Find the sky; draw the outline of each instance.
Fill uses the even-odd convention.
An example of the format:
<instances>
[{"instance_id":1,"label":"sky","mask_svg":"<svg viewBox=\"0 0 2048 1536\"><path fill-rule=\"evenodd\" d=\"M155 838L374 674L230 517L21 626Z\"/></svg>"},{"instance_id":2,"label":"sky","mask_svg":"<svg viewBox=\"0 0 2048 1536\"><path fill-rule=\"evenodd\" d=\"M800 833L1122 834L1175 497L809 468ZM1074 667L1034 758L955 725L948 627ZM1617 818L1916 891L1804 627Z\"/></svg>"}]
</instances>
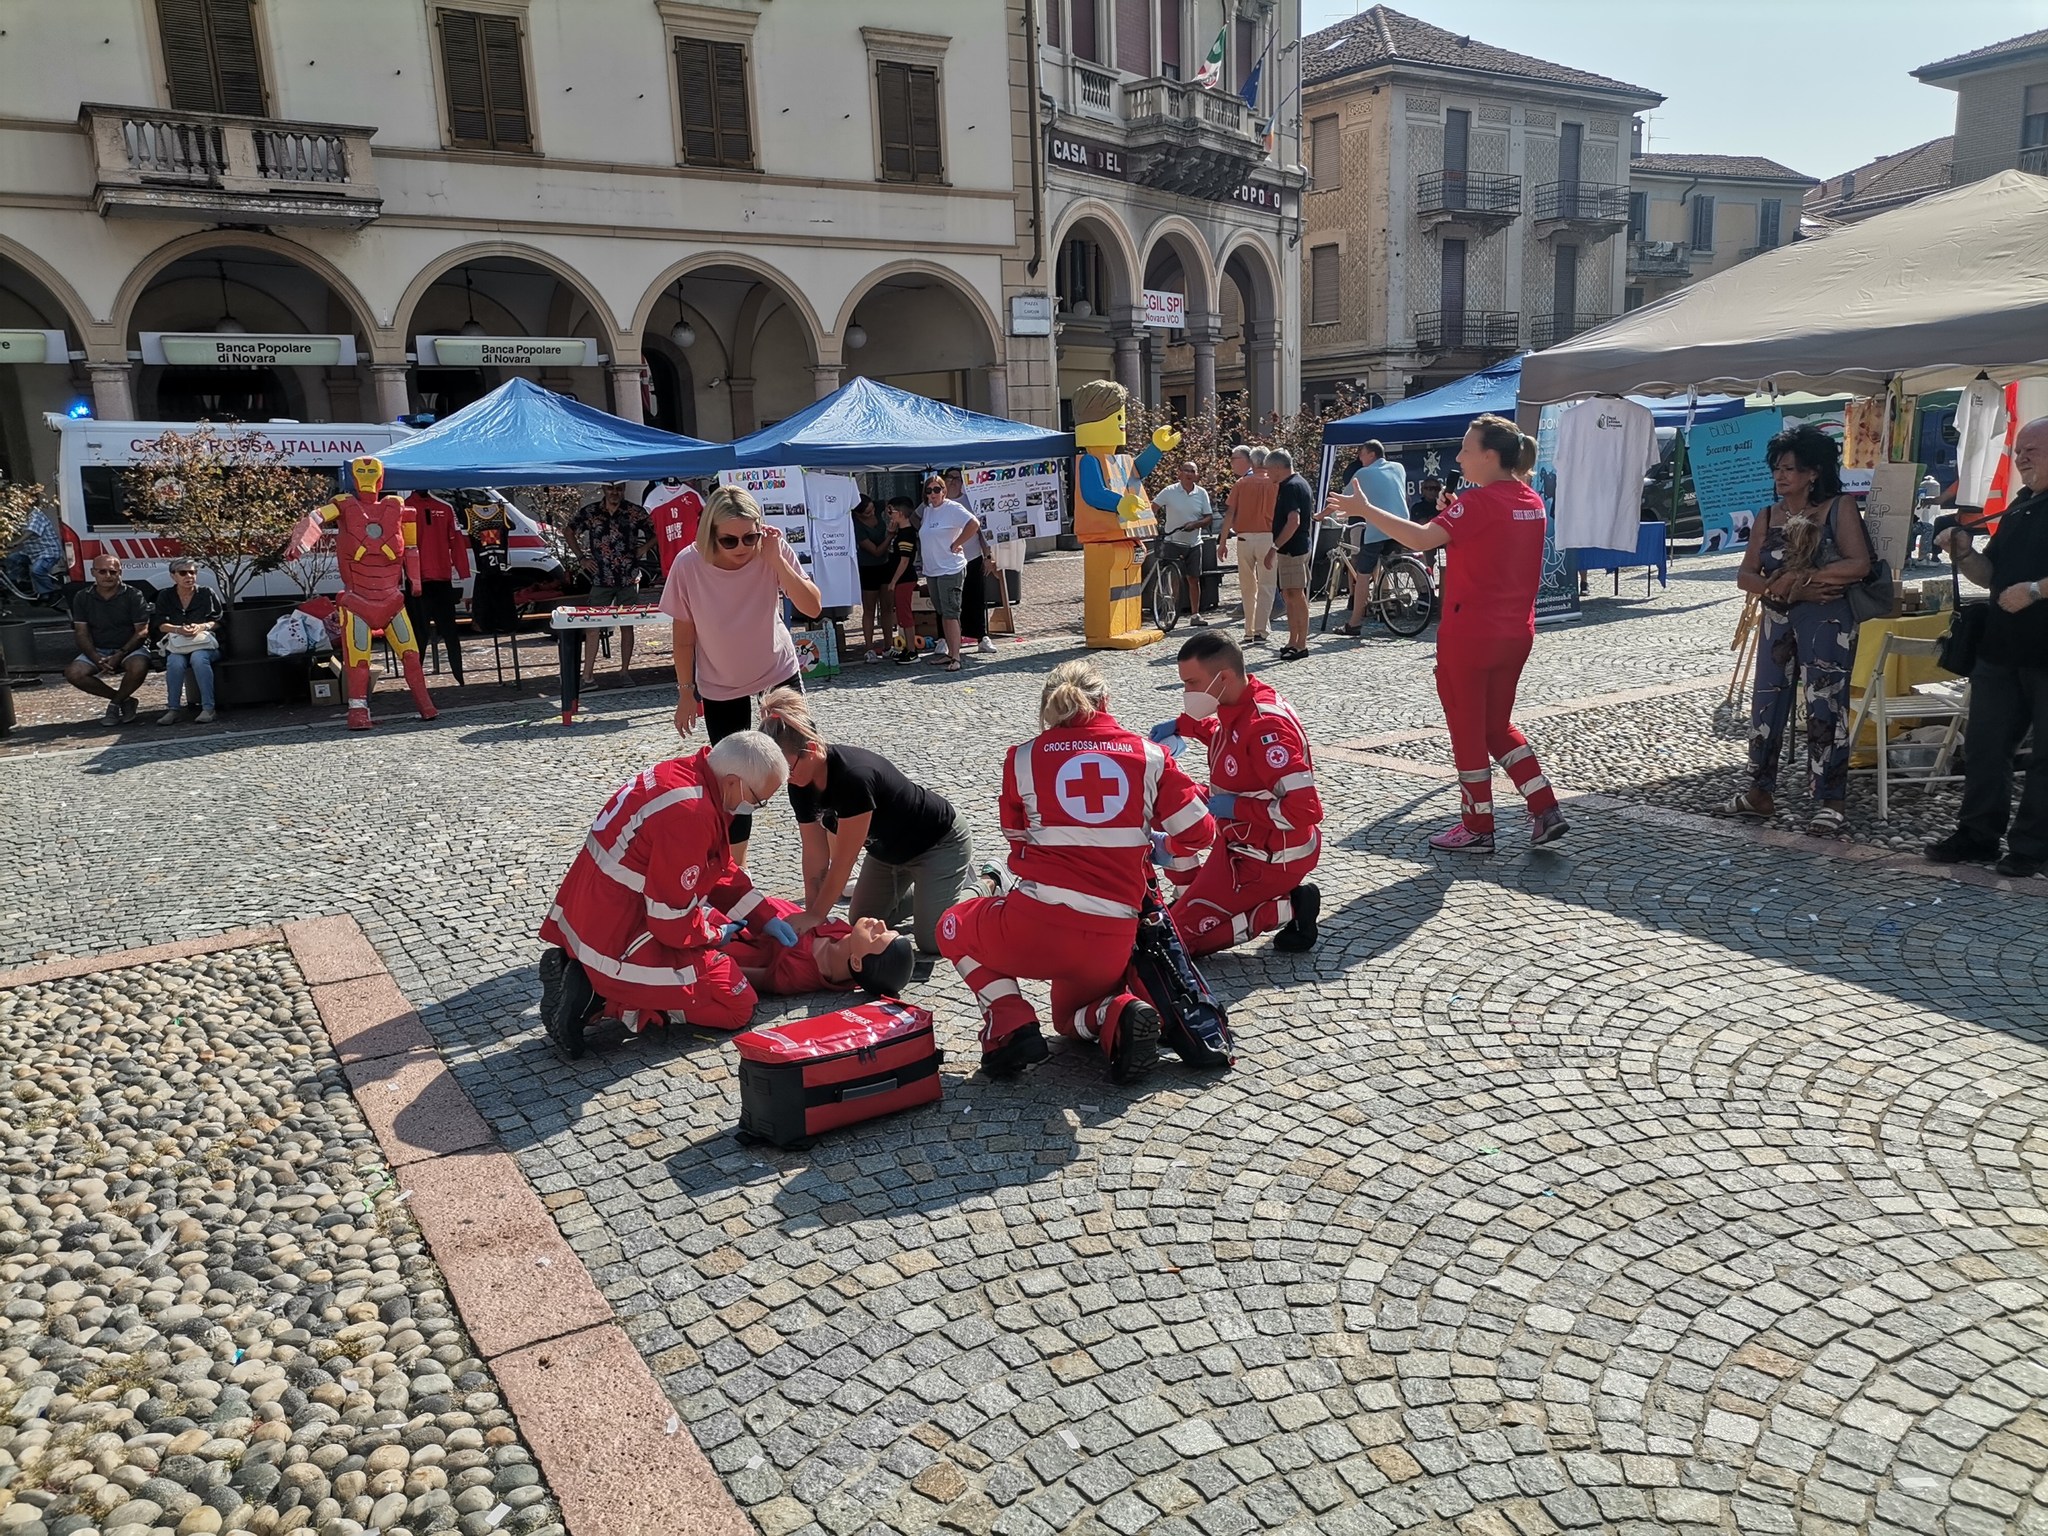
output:
<instances>
[{"instance_id":1,"label":"sky","mask_svg":"<svg viewBox=\"0 0 2048 1536\"><path fill-rule=\"evenodd\" d=\"M1762 155L1816 178L1829 178L1876 158L1952 132L1956 94L1912 79L1916 67L2048 26L2048 0L1725 0L1685 6L1648 0L1394 0L1392 9L1466 36L1660 92L1668 100L1649 116L1649 152ZM1303 0L1303 31L1316 32L1367 8L1363 0Z\"/></svg>"}]
</instances>

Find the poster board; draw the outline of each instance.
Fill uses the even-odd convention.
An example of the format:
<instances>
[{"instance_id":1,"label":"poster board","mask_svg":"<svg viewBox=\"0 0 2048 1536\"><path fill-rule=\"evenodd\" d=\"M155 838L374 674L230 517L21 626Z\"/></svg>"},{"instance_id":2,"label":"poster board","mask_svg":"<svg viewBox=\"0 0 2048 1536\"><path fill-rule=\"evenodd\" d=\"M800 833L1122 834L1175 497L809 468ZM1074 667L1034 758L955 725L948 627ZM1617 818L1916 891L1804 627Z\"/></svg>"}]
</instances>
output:
<instances>
[{"instance_id":1,"label":"poster board","mask_svg":"<svg viewBox=\"0 0 2048 1536\"><path fill-rule=\"evenodd\" d=\"M1887 462L1875 466L1871 488L1864 501L1863 516L1874 559L1888 561L1896 581L1904 571L1912 526L1919 474L1917 463L1894 464Z\"/></svg>"},{"instance_id":2,"label":"poster board","mask_svg":"<svg viewBox=\"0 0 2048 1536\"><path fill-rule=\"evenodd\" d=\"M997 565L1005 569L1022 568L1023 540L1035 537L1057 537L1065 525L1065 489L1068 464L1060 459L967 469L963 473L963 500L991 540Z\"/></svg>"},{"instance_id":3,"label":"poster board","mask_svg":"<svg viewBox=\"0 0 2048 1536\"><path fill-rule=\"evenodd\" d=\"M1537 435L1537 458L1530 480L1542 498L1547 512L1541 580L1535 604L1536 624L1576 621L1582 614L1576 559L1571 550L1559 548L1556 541L1556 455L1563 405L1548 405L1542 408Z\"/></svg>"},{"instance_id":4,"label":"poster board","mask_svg":"<svg viewBox=\"0 0 2048 1536\"><path fill-rule=\"evenodd\" d=\"M1775 490L1766 457L1766 445L1783 425L1783 414L1776 410L1757 410L1720 421L1697 423L1687 432L1687 455L1702 522L1702 553L1723 549L1746 539L1755 516L1775 501Z\"/></svg>"}]
</instances>

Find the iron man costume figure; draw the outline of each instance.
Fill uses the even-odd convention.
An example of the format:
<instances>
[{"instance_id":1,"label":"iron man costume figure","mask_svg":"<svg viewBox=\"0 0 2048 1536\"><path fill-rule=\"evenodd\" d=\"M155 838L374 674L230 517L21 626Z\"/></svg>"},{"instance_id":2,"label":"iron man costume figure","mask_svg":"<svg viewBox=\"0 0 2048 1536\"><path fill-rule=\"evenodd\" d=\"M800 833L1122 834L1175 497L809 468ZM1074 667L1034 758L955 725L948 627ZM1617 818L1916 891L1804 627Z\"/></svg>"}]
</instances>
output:
<instances>
[{"instance_id":1,"label":"iron man costume figure","mask_svg":"<svg viewBox=\"0 0 2048 1536\"><path fill-rule=\"evenodd\" d=\"M374 638L380 630L399 659L421 719L431 720L439 713L429 697L417 641L405 609L405 592L423 590L416 516L396 495L382 495L383 463L372 456L350 461L356 493L336 496L330 505L308 512L294 528L289 547L294 556L312 550L328 527L333 529L342 589L337 600L342 622L348 729L370 730L371 655Z\"/></svg>"}]
</instances>

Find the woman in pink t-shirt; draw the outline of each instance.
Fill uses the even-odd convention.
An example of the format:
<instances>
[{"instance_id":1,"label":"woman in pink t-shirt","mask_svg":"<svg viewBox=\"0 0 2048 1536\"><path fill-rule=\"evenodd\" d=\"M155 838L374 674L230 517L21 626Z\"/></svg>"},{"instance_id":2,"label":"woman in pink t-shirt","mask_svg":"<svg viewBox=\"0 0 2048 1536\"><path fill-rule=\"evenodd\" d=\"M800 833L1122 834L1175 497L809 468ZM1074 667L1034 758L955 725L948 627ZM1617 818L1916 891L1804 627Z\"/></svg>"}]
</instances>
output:
<instances>
[{"instance_id":1,"label":"woman in pink t-shirt","mask_svg":"<svg viewBox=\"0 0 2048 1536\"><path fill-rule=\"evenodd\" d=\"M782 621L780 601L784 596L806 617L816 617L823 609L821 594L775 526L765 524L759 504L743 489L721 486L707 501L694 545L677 555L669 571L659 607L672 618L673 651L680 696L674 719L679 735L689 737L701 713L711 743L752 726L752 698L778 687L802 687L794 644ZM732 859L744 866L752 816L744 812L731 818Z\"/></svg>"}]
</instances>

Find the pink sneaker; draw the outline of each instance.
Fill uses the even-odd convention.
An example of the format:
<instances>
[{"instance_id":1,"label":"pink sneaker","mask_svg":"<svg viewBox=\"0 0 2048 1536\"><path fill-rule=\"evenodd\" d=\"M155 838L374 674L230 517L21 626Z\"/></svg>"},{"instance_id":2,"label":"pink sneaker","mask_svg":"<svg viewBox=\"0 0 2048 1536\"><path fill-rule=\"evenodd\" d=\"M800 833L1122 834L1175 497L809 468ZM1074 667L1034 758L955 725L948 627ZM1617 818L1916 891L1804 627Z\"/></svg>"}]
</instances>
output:
<instances>
[{"instance_id":1,"label":"pink sneaker","mask_svg":"<svg viewBox=\"0 0 2048 1536\"><path fill-rule=\"evenodd\" d=\"M1432 848L1441 851L1475 854L1490 854L1494 852L1494 836L1490 833L1473 833L1461 821L1429 837L1428 842Z\"/></svg>"}]
</instances>

